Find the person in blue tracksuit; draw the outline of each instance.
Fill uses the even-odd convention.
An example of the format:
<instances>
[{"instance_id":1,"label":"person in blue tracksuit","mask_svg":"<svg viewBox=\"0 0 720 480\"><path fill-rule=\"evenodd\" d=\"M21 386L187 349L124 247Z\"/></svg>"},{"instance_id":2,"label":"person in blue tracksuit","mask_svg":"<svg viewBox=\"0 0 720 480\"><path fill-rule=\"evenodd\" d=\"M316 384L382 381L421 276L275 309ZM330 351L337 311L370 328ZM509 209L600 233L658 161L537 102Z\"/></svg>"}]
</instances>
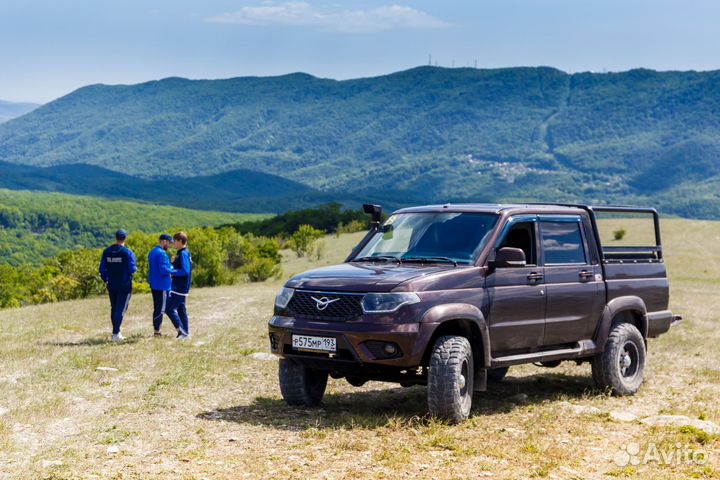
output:
<instances>
[{"instance_id":1,"label":"person in blue tracksuit","mask_svg":"<svg viewBox=\"0 0 720 480\"><path fill-rule=\"evenodd\" d=\"M148 281L151 289L154 307L153 312L154 337L162 337L161 328L163 317L166 311L167 302L171 287L171 275L174 271L171 264L166 251L173 240L169 234L160 234L158 245L151 250L148 255L148 264L149 268ZM179 324L174 324L177 331L179 327Z\"/></svg>"},{"instance_id":2,"label":"person in blue tracksuit","mask_svg":"<svg viewBox=\"0 0 720 480\"><path fill-rule=\"evenodd\" d=\"M186 302L190 289L192 277L192 261L190 253L187 247L188 239L187 234L183 232L178 232L173 236L174 246L177 251L176 256L172 263L174 271L172 273L172 285L167 304L166 313L172 321L178 328L178 334L176 338L180 340L190 339L189 322L186 306Z\"/></svg>"},{"instance_id":3,"label":"person in blue tracksuit","mask_svg":"<svg viewBox=\"0 0 720 480\"><path fill-rule=\"evenodd\" d=\"M111 305L112 341L117 342L125 339L120 332L121 325L129 304L132 293L132 285L133 275L137 270L135 253L124 245L128 235L125 230L121 229L116 232L116 243L105 249L102 255L99 270L100 276L105 283L109 296Z\"/></svg>"}]
</instances>

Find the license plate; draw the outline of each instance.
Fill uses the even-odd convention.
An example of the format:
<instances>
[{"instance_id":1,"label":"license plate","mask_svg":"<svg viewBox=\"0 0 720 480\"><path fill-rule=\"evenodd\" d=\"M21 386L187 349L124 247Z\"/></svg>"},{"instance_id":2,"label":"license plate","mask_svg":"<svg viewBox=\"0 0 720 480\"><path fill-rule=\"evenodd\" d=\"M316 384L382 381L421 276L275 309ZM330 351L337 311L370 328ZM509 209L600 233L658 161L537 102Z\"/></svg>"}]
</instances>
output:
<instances>
[{"instance_id":1,"label":"license plate","mask_svg":"<svg viewBox=\"0 0 720 480\"><path fill-rule=\"evenodd\" d=\"M292 335L292 347L297 350L302 350L317 351L335 353L337 350L335 338L327 337L322 337L302 335Z\"/></svg>"}]
</instances>

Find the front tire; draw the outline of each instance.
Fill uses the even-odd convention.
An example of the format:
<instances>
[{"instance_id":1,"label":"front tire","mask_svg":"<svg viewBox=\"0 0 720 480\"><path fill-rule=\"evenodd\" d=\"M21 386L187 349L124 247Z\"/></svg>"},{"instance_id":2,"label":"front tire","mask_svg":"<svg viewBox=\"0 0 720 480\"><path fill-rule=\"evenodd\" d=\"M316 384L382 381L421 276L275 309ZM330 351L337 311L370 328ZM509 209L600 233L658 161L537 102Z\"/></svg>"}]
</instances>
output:
<instances>
[{"instance_id":1,"label":"front tire","mask_svg":"<svg viewBox=\"0 0 720 480\"><path fill-rule=\"evenodd\" d=\"M298 362L282 358L279 362L279 382L281 393L283 398L289 405L298 406L317 406L323 398L326 388L328 377L328 373L323 371L313 370Z\"/></svg>"},{"instance_id":2,"label":"front tire","mask_svg":"<svg viewBox=\"0 0 720 480\"><path fill-rule=\"evenodd\" d=\"M592 358L592 374L595 385L600 389L609 390L613 394L619 396L633 395L639 390L644 378L644 370L646 355L645 342L639 330L633 325L629 323L619 323L612 327L605 348L604 352Z\"/></svg>"},{"instance_id":3,"label":"front tire","mask_svg":"<svg viewBox=\"0 0 720 480\"><path fill-rule=\"evenodd\" d=\"M428 407L431 415L455 423L466 420L469 416L472 404L474 373L473 355L471 346L467 338L459 336L443 336L438 339L433 348L430 360L427 389Z\"/></svg>"}]
</instances>

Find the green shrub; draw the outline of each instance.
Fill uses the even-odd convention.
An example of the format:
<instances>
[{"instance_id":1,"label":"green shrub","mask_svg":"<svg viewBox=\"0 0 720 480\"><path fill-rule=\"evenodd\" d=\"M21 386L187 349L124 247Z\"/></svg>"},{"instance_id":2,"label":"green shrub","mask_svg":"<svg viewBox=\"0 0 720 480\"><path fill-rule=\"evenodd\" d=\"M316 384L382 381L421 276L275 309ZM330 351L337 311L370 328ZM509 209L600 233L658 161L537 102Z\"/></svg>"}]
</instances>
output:
<instances>
[{"instance_id":1,"label":"green shrub","mask_svg":"<svg viewBox=\"0 0 720 480\"><path fill-rule=\"evenodd\" d=\"M624 238L626 234L626 230L624 228L620 228L614 231L613 230L613 234L614 240L618 241L623 239Z\"/></svg>"},{"instance_id":2,"label":"green shrub","mask_svg":"<svg viewBox=\"0 0 720 480\"><path fill-rule=\"evenodd\" d=\"M314 247L315 241L323 236L324 232L315 228L310 225L301 225L296 232L292 234L288 243L289 247L296 253L298 257L303 257L312 252Z\"/></svg>"},{"instance_id":3,"label":"green shrub","mask_svg":"<svg viewBox=\"0 0 720 480\"><path fill-rule=\"evenodd\" d=\"M271 278L279 278L282 273L282 269L280 265L268 258L259 257L254 259L243 268L244 273L246 273L249 281L254 282L260 282L265 281Z\"/></svg>"},{"instance_id":4,"label":"green shrub","mask_svg":"<svg viewBox=\"0 0 720 480\"><path fill-rule=\"evenodd\" d=\"M356 220L352 220L346 224L341 222L337 227L336 231L337 235L345 233L354 233L367 230L368 226L367 221L363 221L354 219Z\"/></svg>"}]
</instances>

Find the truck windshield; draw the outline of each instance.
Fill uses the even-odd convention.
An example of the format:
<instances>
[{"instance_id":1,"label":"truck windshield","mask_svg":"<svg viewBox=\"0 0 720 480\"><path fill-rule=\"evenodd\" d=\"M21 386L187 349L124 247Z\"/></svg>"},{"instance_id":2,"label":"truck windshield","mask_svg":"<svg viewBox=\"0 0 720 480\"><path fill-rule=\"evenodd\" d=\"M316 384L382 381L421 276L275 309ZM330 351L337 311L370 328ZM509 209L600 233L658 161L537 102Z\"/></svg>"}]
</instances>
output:
<instances>
[{"instance_id":1,"label":"truck windshield","mask_svg":"<svg viewBox=\"0 0 720 480\"><path fill-rule=\"evenodd\" d=\"M380 228L380 230L355 257L354 261L378 259L407 261L448 262L469 264L473 261L485 244L497 220L497 215L486 213L437 212L425 212L423 213L405 213L392 215Z\"/></svg>"}]
</instances>

